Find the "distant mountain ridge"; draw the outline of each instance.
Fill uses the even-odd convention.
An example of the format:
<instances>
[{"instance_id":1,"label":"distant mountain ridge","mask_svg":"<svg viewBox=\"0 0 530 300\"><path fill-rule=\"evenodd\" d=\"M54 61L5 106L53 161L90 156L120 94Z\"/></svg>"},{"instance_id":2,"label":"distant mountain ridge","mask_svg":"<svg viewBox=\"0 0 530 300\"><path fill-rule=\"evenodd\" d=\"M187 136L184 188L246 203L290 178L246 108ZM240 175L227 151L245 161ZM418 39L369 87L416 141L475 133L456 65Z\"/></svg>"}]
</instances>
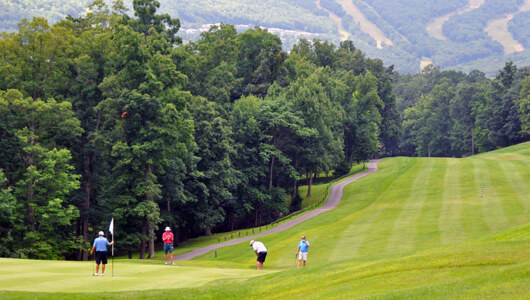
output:
<instances>
[{"instance_id":1,"label":"distant mountain ridge","mask_svg":"<svg viewBox=\"0 0 530 300\"><path fill-rule=\"evenodd\" d=\"M228 23L236 25L239 31L257 25L268 28L282 38L285 50L289 51L299 38L329 40L337 44L344 39L353 40L355 45L369 56L382 59L386 65L393 64L400 73L415 73L430 62L444 69L454 69L466 71L478 69L492 76L506 61L511 60L518 65L530 65L530 29L528 17L530 12L530 0L393 0L314 0L308 1L288 0L237 1L233 0L160 0L160 12L179 18L183 24L180 34L186 41L200 38L200 32L208 29L207 24ZM54 23L68 15L77 16L85 12L91 0L0 0L0 31L14 31L18 22L24 17L41 16L48 18L50 23ZM125 4L132 8L132 0L125 0Z\"/></svg>"}]
</instances>

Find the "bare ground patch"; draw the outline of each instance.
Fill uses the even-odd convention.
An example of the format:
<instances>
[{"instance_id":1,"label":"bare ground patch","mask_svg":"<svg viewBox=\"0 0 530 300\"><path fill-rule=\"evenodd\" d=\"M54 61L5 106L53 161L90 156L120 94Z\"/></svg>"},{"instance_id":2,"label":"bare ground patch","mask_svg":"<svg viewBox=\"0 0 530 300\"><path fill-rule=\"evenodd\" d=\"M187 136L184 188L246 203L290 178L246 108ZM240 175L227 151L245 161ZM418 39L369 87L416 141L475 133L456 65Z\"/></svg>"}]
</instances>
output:
<instances>
[{"instance_id":1,"label":"bare ground patch","mask_svg":"<svg viewBox=\"0 0 530 300\"><path fill-rule=\"evenodd\" d=\"M503 45L505 54L510 54L512 53L524 51L525 49L512 35L508 29L508 22L517 14L523 12L530 11L530 0L526 0L519 8L516 12L502 15L502 17L490 20L485 28L486 33L494 40L498 42Z\"/></svg>"}]
</instances>

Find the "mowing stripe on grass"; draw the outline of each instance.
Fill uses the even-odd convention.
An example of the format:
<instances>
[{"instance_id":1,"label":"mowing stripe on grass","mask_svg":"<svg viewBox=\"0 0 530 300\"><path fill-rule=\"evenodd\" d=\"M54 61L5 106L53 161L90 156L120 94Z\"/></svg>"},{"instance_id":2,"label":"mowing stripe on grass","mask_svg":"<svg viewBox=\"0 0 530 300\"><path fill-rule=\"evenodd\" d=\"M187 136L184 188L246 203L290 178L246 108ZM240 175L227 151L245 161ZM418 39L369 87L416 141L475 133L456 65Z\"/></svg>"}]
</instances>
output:
<instances>
[{"instance_id":1,"label":"mowing stripe on grass","mask_svg":"<svg viewBox=\"0 0 530 300\"><path fill-rule=\"evenodd\" d=\"M415 174L411 173L407 174L407 178L415 178L404 183L403 187L409 194L397 198L405 199L404 203L400 203L401 211L395 221L388 241L387 250L388 253L405 252L412 250L414 246L417 233L417 228L415 225L423 207L427 190L428 179L433 169L434 160L423 160L423 158L414 170Z\"/></svg>"},{"instance_id":2,"label":"mowing stripe on grass","mask_svg":"<svg viewBox=\"0 0 530 300\"><path fill-rule=\"evenodd\" d=\"M417 159L407 159L406 163L400 165L391 169L385 169L385 172L375 174L370 178L365 179L371 183L363 185L361 189L357 188L358 184L353 184L346 187L344 191L345 198L341 203L343 211L348 211L352 212L347 217L340 220L341 226L334 225L340 222L330 224L328 231L335 235L337 240L344 241L348 244L346 251L343 243L338 243L334 244L329 260L334 261L343 260L345 255L358 258L360 256L359 249L371 238L369 230L382 211L378 207L378 203L384 203L390 192L402 186L399 180L404 174L408 174L412 167L417 163ZM337 230L340 228L345 228L342 230ZM390 178L393 180L386 180Z\"/></svg>"},{"instance_id":3,"label":"mowing stripe on grass","mask_svg":"<svg viewBox=\"0 0 530 300\"><path fill-rule=\"evenodd\" d=\"M369 234L369 230L375 220L381 212L381 209L369 214L364 214L356 221L347 226L345 230L341 234L341 239L351 241L349 244L348 250L351 254L351 257L357 257L359 254L359 249L363 246L368 234ZM343 245L339 243L334 246L333 253L337 254L343 251ZM343 256L335 255L331 255L329 260L334 261L343 260Z\"/></svg>"},{"instance_id":4,"label":"mowing stripe on grass","mask_svg":"<svg viewBox=\"0 0 530 300\"><path fill-rule=\"evenodd\" d=\"M365 234L362 244L358 251L359 256L373 257L375 255L395 255L396 251L387 252L389 239L397 217L403 209L403 198L410 194L411 178L415 178L422 164L427 160L418 159L414 159L416 163L404 172L400 174L396 178L378 201L373 203L369 211L370 213L375 214L368 229Z\"/></svg>"},{"instance_id":5,"label":"mowing stripe on grass","mask_svg":"<svg viewBox=\"0 0 530 300\"><path fill-rule=\"evenodd\" d=\"M475 176L475 183L481 194L478 199L481 206L483 216L490 230L494 232L506 227L509 223L504 211L502 203L497 194L494 186L491 181L489 172L486 160L480 159L473 159Z\"/></svg>"},{"instance_id":6,"label":"mowing stripe on grass","mask_svg":"<svg viewBox=\"0 0 530 300\"><path fill-rule=\"evenodd\" d=\"M463 227L461 223L462 215L462 202L460 192L461 181L460 180L460 175L462 171L460 167L461 163L461 159L448 159L448 167L445 173L445 185L443 191L443 201L441 213L438 221L438 225L440 232L441 243L444 245L464 240L467 238Z\"/></svg>"},{"instance_id":7,"label":"mowing stripe on grass","mask_svg":"<svg viewBox=\"0 0 530 300\"><path fill-rule=\"evenodd\" d=\"M530 187L528 183L530 176L528 173L529 168L526 166L522 166L513 162L509 161L503 161L500 165L506 177L510 179L506 181L512 189L515 194L517 200L524 209L524 214L527 218L530 211ZM525 181L523 177L527 179Z\"/></svg>"},{"instance_id":8,"label":"mowing stripe on grass","mask_svg":"<svg viewBox=\"0 0 530 300\"><path fill-rule=\"evenodd\" d=\"M462 183L460 190L461 200L463 204L463 209L462 224L468 236L473 237L478 234L489 233L490 229L482 214L482 209L480 201L480 185L477 187L473 160L467 158L461 160L460 182Z\"/></svg>"},{"instance_id":9,"label":"mowing stripe on grass","mask_svg":"<svg viewBox=\"0 0 530 300\"><path fill-rule=\"evenodd\" d=\"M445 175L447 167L447 159L443 158L429 158L435 162L433 169L428 179L428 182L424 188L427 190L421 212L418 221L416 225L418 229L418 234L416 240L416 249L423 249L432 247L434 245L440 245L440 230L438 226L438 220L441 213L443 198L443 194L442 192L445 186Z\"/></svg>"},{"instance_id":10,"label":"mowing stripe on grass","mask_svg":"<svg viewBox=\"0 0 530 300\"><path fill-rule=\"evenodd\" d=\"M515 171L512 167L508 172L503 167L504 163L499 163L499 161L493 161L488 163L488 169L492 183L494 182L496 193L500 200L510 225L520 224L528 221L526 214L525 208L519 199L518 193L516 191L512 186L513 185L512 178Z\"/></svg>"}]
</instances>

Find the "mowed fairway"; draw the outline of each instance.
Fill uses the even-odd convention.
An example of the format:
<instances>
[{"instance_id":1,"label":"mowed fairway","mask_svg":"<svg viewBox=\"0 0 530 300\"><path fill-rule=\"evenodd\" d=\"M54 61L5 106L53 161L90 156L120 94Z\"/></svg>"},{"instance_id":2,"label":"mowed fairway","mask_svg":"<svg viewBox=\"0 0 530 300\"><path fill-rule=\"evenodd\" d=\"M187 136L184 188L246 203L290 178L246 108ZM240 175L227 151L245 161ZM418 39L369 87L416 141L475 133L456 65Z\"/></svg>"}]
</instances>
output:
<instances>
[{"instance_id":1,"label":"mowed fairway","mask_svg":"<svg viewBox=\"0 0 530 300\"><path fill-rule=\"evenodd\" d=\"M48 262L17 260L0 260L0 290L25 290L30 292L0 292L0 298L36 297L51 298L120 298L237 299L261 296L267 299L382 298L530 298L530 142L468 158L387 158L378 163L378 171L347 186L341 203L334 209L287 230L260 238L270 251L264 266L270 273L253 271L255 256L247 242L217 250L218 256L208 253L178 267L172 268L146 261L120 262L120 277L91 278L90 264L79 262ZM306 235L311 243L308 268L296 270L296 247L301 235ZM74 293L103 290L126 291L110 293ZM30 291L64 292L59 294L37 294ZM21 281L32 281L30 286Z\"/></svg>"},{"instance_id":2,"label":"mowed fairway","mask_svg":"<svg viewBox=\"0 0 530 300\"><path fill-rule=\"evenodd\" d=\"M301 235L306 235L313 244L310 251L310 264L326 264L351 259L362 261L399 257L428 249L487 237L504 230L530 222L530 142L517 146L468 158L392 158L382 160L378 165L379 171L345 187L343 200L336 209L308 221L287 231L261 238L272 254L267 259L267 266L274 268L287 268L293 265L297 242ZM216 259L209 253L197 259L240 261L249 250L238 245L219 250L220 256Z\"/></svg>"}]
</instances>

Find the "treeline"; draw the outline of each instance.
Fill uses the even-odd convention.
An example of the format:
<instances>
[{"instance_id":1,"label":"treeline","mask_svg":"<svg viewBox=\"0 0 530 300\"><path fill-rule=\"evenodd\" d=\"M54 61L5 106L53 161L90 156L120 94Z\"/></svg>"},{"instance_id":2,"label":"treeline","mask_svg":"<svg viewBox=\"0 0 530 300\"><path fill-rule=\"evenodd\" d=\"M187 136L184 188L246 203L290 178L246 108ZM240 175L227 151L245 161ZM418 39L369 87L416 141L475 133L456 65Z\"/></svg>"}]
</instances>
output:
<instances>
[{"instance_id":1,"label":"treeline","mask_svg":"<svg viewBox=\"0 0 530 300\"><path fill-rule=\"evenodd\" d=\"M400 126L391 83L394 72L379 60L368 59L348 41L337 47L327 42L302 40L287 54L277 36L257 27L240 34L230 25L214 26L196 42L181 46L178 36L179 20L156 13L159 3L153 0L135 0L134 5L135 18L128 17L118 1L111 10L101 1L96 1L87 17L70 17L51 26L42 18L20 22L18 32L2 34L0 73L0 255L10 257L86 259L89 244L98 230L105 230L111 217L115 217L118 252L139 252L141 258L153 256L160 226L172 226L178 241L210 232L265 224L301 207L298 189L302 176L310 186L315 174L336 169L347 171L353 162L367 159L383 145L390 151L396 151Z\"/></svg>"},{"instance_id":2,"label":"treeline","mask_svg":"<svg viewBox=\"0 0 530 300\"><path fill-rule=\"evenodd\" d=\"M454 71L442 71L431 66L427 67L421 74L396 76L395 91L398 101L398 109L403 117L403 133L400 144L400 152L404 155L460 157L488 151L530 140L530 67L518 68L509 61L493 80L487 79L481 71L473 71L468 74Z\"/></svg>"}]
</instances>

